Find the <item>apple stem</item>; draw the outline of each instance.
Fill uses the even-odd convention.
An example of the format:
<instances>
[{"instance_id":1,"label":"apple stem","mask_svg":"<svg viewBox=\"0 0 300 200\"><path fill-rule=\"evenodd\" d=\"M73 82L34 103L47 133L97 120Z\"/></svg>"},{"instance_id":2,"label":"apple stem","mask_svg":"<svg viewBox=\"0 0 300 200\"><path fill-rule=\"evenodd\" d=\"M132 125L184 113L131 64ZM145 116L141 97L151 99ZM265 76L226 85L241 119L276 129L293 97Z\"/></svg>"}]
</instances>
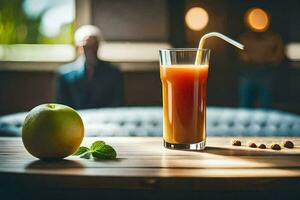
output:
<instances>
[{"instance_id":1,"label":"apple stem","mask_svg":"<svg viewBox=\"0 0 300 200\"><path fill-rule=\"evenodd\" d=\"M55 107L55 105L53 104L49 104L46 106L52 109L56 108Z\"/></svg>"}]
</instances>

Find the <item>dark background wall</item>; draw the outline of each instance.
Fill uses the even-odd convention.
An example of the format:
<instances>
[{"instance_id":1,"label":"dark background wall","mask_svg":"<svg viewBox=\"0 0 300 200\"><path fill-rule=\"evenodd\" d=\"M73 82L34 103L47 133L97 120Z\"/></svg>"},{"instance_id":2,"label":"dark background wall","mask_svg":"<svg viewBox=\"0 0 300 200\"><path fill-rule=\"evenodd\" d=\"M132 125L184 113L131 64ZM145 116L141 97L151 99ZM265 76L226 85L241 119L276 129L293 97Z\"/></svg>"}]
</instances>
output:
<instances>
[{"instance_id":1,"label":"dark background wall","mask_svg":"<svg viewBox=\"0 0 300 200\"><path fill-rule=\"evenodd\" d=\"M92 0L92 22L101 28L106 41L121 41L168 42L175 47L196 47L200 38L204 33L212 31L219 31L236 38L246 30L243 19L244 13L251 7L258 6L267 10L271 15L271 29L280 34L285 43L294 42L300 42L300 2L296 0L275 1L269 0L254 0L250 1L234 0L183 0L179 1L171 0L151 0L147 1L133 0L115 0L111 1L101 0ZM54 95L55 71L22 71L0 70L0 114L27 110L38 104L54 101ZM208 86L208 105L237 107L239 103L238 90L238 80L241 67L237 58L237 50L217 39L212 39L207 42L207 48L212 48ZM145 64L152 66L152 70L143 70L140 66L146 63L126 63L117 63L122 69L122 65L132 65L134 70L123 70L124 77L125 105L132 106L139 105L161 105L161 92L159 76L159 62L153 62ZM291 62L287 58L273 71L273 108L300 113L300 70L298 62ZM184 25L184 13L193 6L201 6L209 12L210 22L206 28L198 32L191 31Z\"/></svg>"},{"instance_id":2,"label":"dark background wall","mask_svg":"<svg viewBox=\"0 0 300 200\"><path fill-rule=\"evenodd\" d=\"M169 21L167 0L152 0L148 1L134 0L115 0L111 1L103 0L92 0L92 23L98 26L102 30L104 38L108 41L151 41L149 42L158 41L167 41L169 33L168 25Z\"/></svg>"},{"instance_id":3,"label":"dark background wall","mask_svg":"<svg viewBox=\"0 0 300 200\"><path fill-rule=\"evenodd\" d=\"M35 106L43 103L52 102L54 97L54 89L55 79L54 72L38 71L12 71L0 71L0 108L0 115L10 113L24 111L29 110Z\"/></svg>"}]
</instances>

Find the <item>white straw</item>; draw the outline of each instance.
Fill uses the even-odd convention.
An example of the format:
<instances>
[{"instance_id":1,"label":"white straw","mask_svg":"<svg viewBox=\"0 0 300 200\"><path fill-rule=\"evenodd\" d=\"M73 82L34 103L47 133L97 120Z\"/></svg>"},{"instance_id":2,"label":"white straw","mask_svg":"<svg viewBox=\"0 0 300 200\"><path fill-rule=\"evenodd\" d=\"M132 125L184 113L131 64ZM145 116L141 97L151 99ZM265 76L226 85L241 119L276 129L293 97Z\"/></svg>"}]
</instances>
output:
<instances>
[{"instance_id":1,"label":"white straw","mask_svg":"<svg viewBox=\"0 0 300 200\"><path fill-rule=\"evenodd\" d=\"M222 34L217 32L210 32L201 37L198 48L199 50L197 53L196 57L195 64L198 65L201 63L202 51L204 44L206 39L212 37L218 37L222 39L236 47L243 50L244 49L244 45Z\"/></svg>"}]
</instances>

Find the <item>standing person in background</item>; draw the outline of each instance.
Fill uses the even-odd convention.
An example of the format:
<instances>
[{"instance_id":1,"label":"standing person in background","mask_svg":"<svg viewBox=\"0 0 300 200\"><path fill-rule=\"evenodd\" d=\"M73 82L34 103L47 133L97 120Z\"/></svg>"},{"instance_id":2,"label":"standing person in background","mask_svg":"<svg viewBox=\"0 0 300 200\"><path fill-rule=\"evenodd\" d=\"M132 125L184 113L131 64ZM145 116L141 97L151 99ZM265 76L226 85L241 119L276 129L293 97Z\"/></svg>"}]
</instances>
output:
<instances>
[{"instance_id":1,"label":"standing person in background","mask_svg":"<svg viewBox=\"0 0 300 200\"><path fill-rule=\"evenodd\" d=\"M59 69L56 90L56 102L70 106L76 109L80 109L104 107L108 107L121 106L123 103L123 88L121 72L116 67L109 63L98 59L97 55L98 49L101 44L102 38L100 30L96 27L91 25L84 25L75 32L74 38L78 57L74 62L64 65Z\"/></svg>"},{"instance_id":2,"label":"standing person in background","mask_svg":"<svg viewBox=\"0 0 300 200\"><path fill-rule=\"evenodd\" d=\"M254 107L257 99L261 108L270 108L272 103L272 77L273 71L282 61L284 56L283 51L283 44L281 39L279 35L267 30L267 26L262 29L255 29L255 26L251 28L251 23L250 26L250 31L245 33L240 36L241 43L245 45L245 50L240 52L241 68L242 66L240 77L240 87L239 91L240 95L240 107ZM262 19L257 18L259 17L264 17L260 14L254 19L258 19L261 26ZM253 23L256 21L252 21Z\"/></svg>"}]
</instances>

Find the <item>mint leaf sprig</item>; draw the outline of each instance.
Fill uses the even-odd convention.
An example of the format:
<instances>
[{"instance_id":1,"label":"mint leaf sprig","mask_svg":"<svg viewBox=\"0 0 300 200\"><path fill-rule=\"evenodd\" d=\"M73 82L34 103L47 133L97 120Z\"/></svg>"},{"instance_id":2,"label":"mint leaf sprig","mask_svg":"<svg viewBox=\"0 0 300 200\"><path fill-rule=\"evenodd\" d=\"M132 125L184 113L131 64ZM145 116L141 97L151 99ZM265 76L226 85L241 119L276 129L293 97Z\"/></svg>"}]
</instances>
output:
<instances>
[{"instance_id":1,"label":"mint leaf sprig","mask_svg":"<svg viewBox=\"0 0 300 200\"><path fill-rule=\"evenodd\" d=\"M90 148L83 146L79 147L78 150L72 155L79 156L81 157L79 158L90 159L92 155L94 158L101 159L116 159L117 154L113 147L109 145L105 144L105 142L103 141L95 141L91 146Z\"/></svg>"}]
</instances>

